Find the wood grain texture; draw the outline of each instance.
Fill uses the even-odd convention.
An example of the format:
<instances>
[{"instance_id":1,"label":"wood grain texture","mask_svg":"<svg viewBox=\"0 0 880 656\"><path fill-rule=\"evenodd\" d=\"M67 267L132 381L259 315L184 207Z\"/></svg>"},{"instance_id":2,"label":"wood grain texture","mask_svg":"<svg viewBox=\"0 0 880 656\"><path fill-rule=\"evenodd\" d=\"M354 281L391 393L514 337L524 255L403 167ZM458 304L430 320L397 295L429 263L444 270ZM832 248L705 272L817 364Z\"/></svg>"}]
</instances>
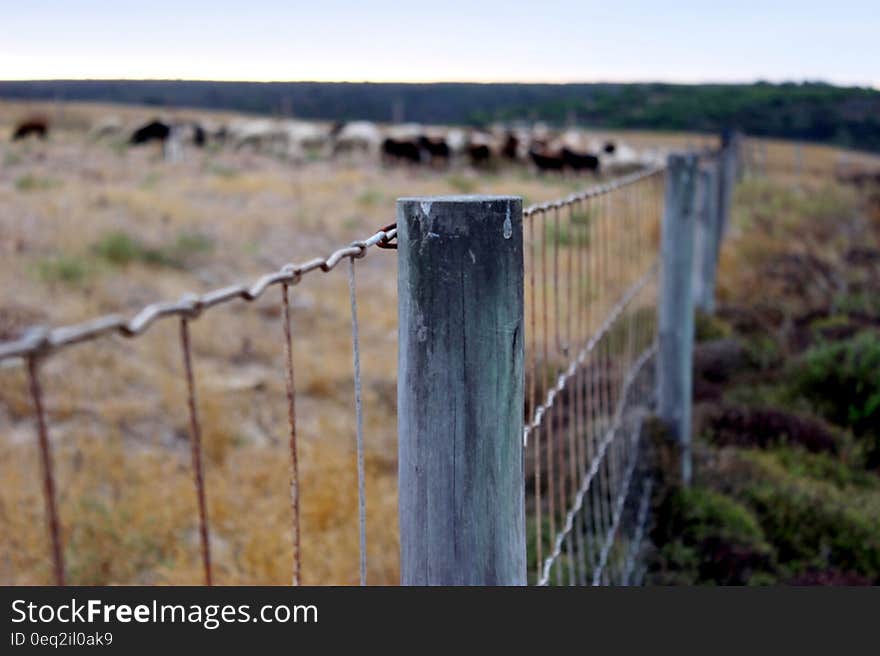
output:
<instances>
[{"instance_id":1,"label":"wood grain texture","mask_svg":"<svg viewBox=\"0 0 880 656\"><path fill-rule=\"evenodd\" d=\"M397 206L399 270L398 284L399 300L398 410L401 565L402 585L525 585L526 573L523 448L523 258L522 203L519 197L454 196L399 199Z\"/></svg>"}]
</instances>

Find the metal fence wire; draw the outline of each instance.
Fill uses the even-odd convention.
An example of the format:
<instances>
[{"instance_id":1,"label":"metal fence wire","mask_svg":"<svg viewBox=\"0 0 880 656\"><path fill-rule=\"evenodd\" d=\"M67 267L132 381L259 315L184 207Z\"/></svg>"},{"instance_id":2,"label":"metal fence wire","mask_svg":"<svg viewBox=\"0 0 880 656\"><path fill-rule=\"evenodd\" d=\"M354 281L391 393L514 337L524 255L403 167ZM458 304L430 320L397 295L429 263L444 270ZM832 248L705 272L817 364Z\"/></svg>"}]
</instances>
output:
<instances>
[{"instance_id":1,"label":"metal fence wire","mask_svg":"<svg viewBox=\"0 0 880 656\"><path fill-rule=\"evenodd\" d=\"M523 437L526 467L529 581L541 585L630 584L640 580L637 568L646 522L651 483L643 471L641 422L654 403L653 371L655 348L659 229L663 205L664 171L658 167L559 201L531 207L524 211L526 270L526 424Z\"/></svg>"},{"instance_id":2,"label":"metal fence wire","mask_svg":"<svg viewBox=\"0 0 880 656\"><path fill-rule=\"evenodd\" d=\"M530 584L639 584L652 483L645 468L643 421L654 405L659 239L666 169L657 166L552 202L535 205L524 209L526 341L525 429L522 436L526 469L527 546ZM291 340L290 291L309 274L316 271L329 272L345 259L348 265L353 353L359 510L360 584L366 584L366 504L364 484L364 454L355 263L374 247L392 248L397 229L392 225L325 257L286 266L247 285L236 285L198 295L187 295L176 302L151 304L130 318L114 315L67 327L29 330L18 340L0 344L0 363L18 360L26 365L43 477L43 494L55 584L65 583L63 532L57 505L50 432L40 379L41 363L59 349L114 333L130 339L142 335L154 322L173 317L178 323L189 420L192 480L198 508L198 531L204 583L212 584L211 527L207 504L196 381L189 326L215 306L239 300L253 301L275 286L278 290L289 430L290 508L293 559L292 584L302 580L295 368Z\"/></svg>"}]
</instances>

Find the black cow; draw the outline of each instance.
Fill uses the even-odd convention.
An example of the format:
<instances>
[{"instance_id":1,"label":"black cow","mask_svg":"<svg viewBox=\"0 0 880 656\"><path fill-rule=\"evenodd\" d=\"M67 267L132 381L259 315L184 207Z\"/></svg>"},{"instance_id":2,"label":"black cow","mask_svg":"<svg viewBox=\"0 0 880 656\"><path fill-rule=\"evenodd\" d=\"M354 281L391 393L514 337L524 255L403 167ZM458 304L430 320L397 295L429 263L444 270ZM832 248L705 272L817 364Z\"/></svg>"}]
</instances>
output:
<instances>
[{"instance_id":1,"label":"black cow","mask_svg":"<svg viewBox=\"0 0 880 656\"><path fill-rule=\"evenodd\" d=\"M198 147L205 147L207 140L207 134L205 129L201 125L197 123L192 123L192 140L194 145Z\"/></svg>"},{"instance_id":2,"label":"black cow","mask_svg":"<svg viewBox=\"0 0 880 656\"><path fill-rule=\"evenodd\" d=\"M562 171L565 166L565 161L560 155L552 155L544 153L531 149L529 153L531 159L540 172L549 171Z\"/></svg>"},{"instance_id":3,"label":"black cow","mask_svg":"<svg viewBox=\"0 0 880 656\"><path fill-rule=\"evenodd\" d=\"M441 165L448 164L451 154L449 146L444 139L432 139L426 136L419 137L419 146L429 154L431 163L437 163Z\"/></svg>"},{"instance_id":4,"label":"black cow","mask_svg":"<svg viewBox=\"0 0 880 656\"><path fill-rule=\"evenodd\" d=\"M583 171L592 171L598 174L600 163L599 158L595 155L588 153L579 153L566 148L562 148L561 157L566 167L570 168L576 172Z\"/></svg>"},{"instance_id":5,"label":"black cow","mask_svg":"<svg viewBox=\"0 0 880 656\"><path fill-rule=\"evenodd\" d=\"M491 152L489 146L484 144L472 144L468 146L468 155L472 166L479 168L487 166L489 164L491 157Z\"/></svg>"},{"instance_id":6,"label":"black cow","mask_svg":"<svg viewBox=\"0 0 880 656\"><path fill-rule=\"evenodd\" d=\"M504 143L501 149L501 156L509 160L514 161L518 159L519 140L517 138L513 133L507 133Z\"/></svg>"},{"instance_id":7,"label":"black cow","mask_svg":"<svg viewBox=\"0 0 880 656\"><path fill-rule=\"evenodd\" d=\"M383 161L392 163L399 162L408 162L417 164L421 162L421 150L418 143L413 141L397 140L390 138L386 138L382 144L382 157Z\"/></svg>"},{"instance_id":8,"label":"black cow","mask_svg":"<svg viewBox=\"0 0 880 656\"><path fill-rule=\"evenodd\" d=\"M147 143L151 141L157 141L164 142L169 138L171 131L171 126L160 121L154 120L137 129L131 136L129 143L134 145Z\"/></svg>"},{"instance_id":9,"label":"black cow","mask_svg":"<svg viewBox=\"0 0 880 656\"><path fill-rule=\"evenodd\" d=\"M37 136L44 140L48 137L49 125L46 119L33 117L18 124L12 135L12 141L20 140L32 135Z\"/></svg>"}]
</instances>

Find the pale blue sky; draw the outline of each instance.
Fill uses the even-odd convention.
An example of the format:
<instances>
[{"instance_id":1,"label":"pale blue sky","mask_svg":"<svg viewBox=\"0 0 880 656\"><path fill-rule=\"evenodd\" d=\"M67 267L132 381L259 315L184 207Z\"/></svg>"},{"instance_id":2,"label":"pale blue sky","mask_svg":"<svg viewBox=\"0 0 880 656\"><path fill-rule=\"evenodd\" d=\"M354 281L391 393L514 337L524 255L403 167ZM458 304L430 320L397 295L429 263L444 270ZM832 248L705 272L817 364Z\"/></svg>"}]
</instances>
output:
<instances>
[{"instance_id":1,"label":"pale blue sky","mask_svg":"<svg viewBox=\"0 0 880 656\"><path fill-rule=\"evenodd\" d=\"M240 1L126 0L0 0L0 79L69 78L166 78L255 80L488 81L545 81L658 80L683 82L820 79L836 83L880 87L880 0L828 2L680 0L619 2L583 0L507 1L491 0L386 1L314 0L307 2L263 0Z\"/></svg>"}]
</instances>

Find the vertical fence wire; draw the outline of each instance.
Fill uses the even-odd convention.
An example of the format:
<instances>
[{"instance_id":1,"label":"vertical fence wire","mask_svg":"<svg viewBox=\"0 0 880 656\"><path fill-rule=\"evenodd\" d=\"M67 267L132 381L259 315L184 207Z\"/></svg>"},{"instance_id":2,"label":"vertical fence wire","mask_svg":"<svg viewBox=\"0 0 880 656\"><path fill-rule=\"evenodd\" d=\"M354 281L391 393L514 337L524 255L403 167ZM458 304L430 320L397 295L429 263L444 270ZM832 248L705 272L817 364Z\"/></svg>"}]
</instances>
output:
<instances>
[{"instance_id":1,"label":"vertical fence wire","mask_svg":"<svg viewBox=\"0 0 880 656\"><path fill-rule=\"evenodd\" d=\"M529 338L526 445L530 447L529 498L527 506L534 532L530 562L535 563L535 581L541 585L616 584L633 580L632 562L638 515L635 498L642 500L640 426L645 407L653 403L653 393L643 383L645 372L653 366L653 326L644 315L656 311L657 247L654 222L660 213L659 172L622 187L609 186L590 196L536 207L528 211L529 290L527 311Z\"/></svg>"},{"instance_id":2,"label":"vertical fence wire","mask_svg":"<svg viewBox=\"0 0 880 656\"><path fill-rule=\"evenodd\" d=\"M36 420L38 441L43 480L43 491L47 525L51 547L53 571L53 577L56 585L65 585L65 573L62 543L57 505L53 462L44 405L42 388L39 377L39 356L31 355L27 360L27 366L30 391Z\"/></svg>"},{"instance_id":3,"label":"vertical fence wire","mask_svg":"<svg viewBox=\"0 0 880 656\"><path fill-rule=\"evenodd\" d=\"M355 260L353 256L349 260L349 271L348 280L350 296L353 354L356 425L357 468L358 484L359 549L359 571L360 585L364 587L367 583L366 519L364 446L362 396L360 364L359 339L355 277Z\"/></svg>"},{"instance_id":4,"label":"vertical fence wire","mask_svg":"<svg viewBox=\"0 0 880 656\"><path fill-rule=\"evenodd\" d=\"M537 391L538 368L537 364L538 350L536 344L536 309L538 304L535 280L538 265L535 232L535 214L527 218L529 222L530 260L529 280L530 290L530 303L528 304L529 326L533 346L530 350L531 357L527 359L531 364L530 370L529 391L530 400L529 405L530 412L534 413L538 400ZM540 427L533 434L534 484L535 545L536 572L539 572L543 561L543 540L542 483L541 434Z\"/></svg>"},{"instance_id":5,"label":"vertical fence wire","mask_svg":"<svg viewBox=\"0 0 880 656\"><path fill-rule=\"evenodd\" d=\"M297 586L301 584L301 553L299 477L297 435L296 422L295 388L289 296L289 286L285 282L281 287L283 332L284 336L285 364L285 383L288 409L290 470L289 474L290 498L292 517L292 544L293 550L292 585Z\"/></svg>"},{"instance_id":6,"label":"vertical fence wire","mask_svg":"<svg viewBox=\"0 0 880 656\"><path fill-rule=\"evenodd\" d=\"M193 371L188 318L182 317L180 321L180 335L187 392L187 401L189 413L191 433L190 438L192 467L198 507L200 541L205 585L212 586L212 568L209 537L208 515L207 511L202 452L202 441L201 426L198 414L196 392Z\"/></svg>"}]
</instances>

